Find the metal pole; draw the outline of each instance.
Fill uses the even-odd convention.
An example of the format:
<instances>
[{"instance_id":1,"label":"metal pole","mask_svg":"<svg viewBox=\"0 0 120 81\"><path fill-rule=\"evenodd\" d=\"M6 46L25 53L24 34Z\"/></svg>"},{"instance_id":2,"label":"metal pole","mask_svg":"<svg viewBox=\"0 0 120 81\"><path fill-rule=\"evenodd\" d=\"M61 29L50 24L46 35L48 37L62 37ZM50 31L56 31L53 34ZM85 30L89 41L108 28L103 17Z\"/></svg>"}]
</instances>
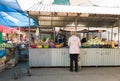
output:
<instances>
[{"instance_id":1,"label":"metal pole","mask_svg":"<svg viewBox=\"0 0 120 81\"><path fill-rule=\"evenodd\" d=\"M30 32L30 20L29 11L26 13L28 13L29 25L28 30L29 42L29 49L30 47L30 41L31 43L30 37L31 39Z\"/></svg>"},{"instance_id":2,"label":"metal pole","mask_svg":"<svg viewBox=\"0 0 120 81\"><path fill-rule=\"evenodd\" d=\"M108 42L110 38L109 39L109 34L110 34L108 30Z\"/></svg>"},{"instance_id":3,"label":"metal pole","mask_svg":"<svg viewBox=\"0 0 120 81\"><path fill-rule=\"evenodd\" d=\"M89 31L90 29L88 25L88 30L87 37L87 41L89 38ZM93 36L92 35L92 37L93 37Z\"/></svg>"},{"instance_id":4,"label":"metal pole","mask_svg":"<svg viewBox=\"0 0 120 81\"><path fill-rule=\"evenodd\" d=\"M102 35L100 31L100 39L102 39Z\"/></svg>"},{"instance_id":5,"label":"metal pole","mask_svg":"<svg viewBox=\"0 0 120 81\"><path fill-rule=\"evenodd\" d=\"M113 39L113 26L112 24L112 28L111 37L111 42Z\"/></svg>"},{"instance_id":6,"label":"metal pole","mask_svg":"<svg viewBox=\"0 0 120 81\"><path fill-rule=\"evenodd\" d=\"M39 28L40 40L42 40L42 38L41 35L42 37L41 33L41 29Z\"/></svg>"},{"instance_id":7,"label":"metal pole","mask_svg":"<svg viewBox=\"0 0 120 81\"><path fill-rule=\"evenodd\" d=\"M119 40L120 32L120 18L118 18L118 47L119 49L120 38Z\"/></svg>"},{"instance_id":8,"label":"metal pole","mask_svg":"<svg viewBox=\"0 0 120 81\"><path fill-rule=\"evenodd\" d=\"M77 16L75 19L75 30L77 33Z\"/></svg>"},{"instance_id":9,"label":"metal pole","mask_svg":"<svg viewBox=\"0 0 120 81\"><path fill-rule=\"evenodd\" d=\"M20 37L20 33L19 36L19 44L21 42ZM20 31L20 27L18 27L19 33Z\"/></svg>"},{"instance_id":10,"label":"metal pole","mask_svg":"<svg viewBox=\"0 0 120 81\"><path fill-rule=\"evenodd\" d=\"M53 33L54 38L55 36L55 30L52 26L53 26L53 13L51 13L51 24L52 31L51 38ZM55 17L55 14L54 15ZM51 39L50 38L50 40L51 40ZM54 39L54 41L55 41L55 40Z\"/></svg>"}]
</instances>

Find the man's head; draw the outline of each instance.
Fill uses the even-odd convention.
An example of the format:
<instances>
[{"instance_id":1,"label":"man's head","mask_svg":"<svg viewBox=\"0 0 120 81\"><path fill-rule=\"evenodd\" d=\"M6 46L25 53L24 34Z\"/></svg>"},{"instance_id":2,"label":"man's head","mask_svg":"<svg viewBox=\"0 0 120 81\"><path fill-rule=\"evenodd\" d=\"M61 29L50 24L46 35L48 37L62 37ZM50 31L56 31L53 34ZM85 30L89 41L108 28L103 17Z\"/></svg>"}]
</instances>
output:
<instances>
[{"instance_id":1,"label":"man's head","mask_svg":"<svg viewBox=\"0 0 120 81\"><path fill-rule=\"evenodd\" d=\"M71 35L76 35L76 31L71 31Z\"/></svg>"}]
</instances>

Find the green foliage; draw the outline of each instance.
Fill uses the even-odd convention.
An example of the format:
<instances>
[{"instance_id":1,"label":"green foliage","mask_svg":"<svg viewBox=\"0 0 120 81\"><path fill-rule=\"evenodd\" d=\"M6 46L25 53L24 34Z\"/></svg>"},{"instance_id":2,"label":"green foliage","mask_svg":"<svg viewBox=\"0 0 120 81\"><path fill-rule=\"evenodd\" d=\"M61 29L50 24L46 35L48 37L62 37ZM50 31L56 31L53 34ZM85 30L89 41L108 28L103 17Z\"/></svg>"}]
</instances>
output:
<instances>
[{"instance_id":1,"label":"green foliage","mask_svg":"<svg viewBox=\"0 0 120 81\"><path fill-rule=\"evenodd\" d=\"M54 35L52 33L50 40L54 40Z\"/></svg>"},{"instance_id":2,"label":"green foliage","mask_svg":"<svg viewBox=\"0 0 120 81\"><path fill-rule=\"evenodd\" d=\"M47 38L46 37L45 35L43 38L44 43L45 42Z\"/></svg>"}]
</instances>

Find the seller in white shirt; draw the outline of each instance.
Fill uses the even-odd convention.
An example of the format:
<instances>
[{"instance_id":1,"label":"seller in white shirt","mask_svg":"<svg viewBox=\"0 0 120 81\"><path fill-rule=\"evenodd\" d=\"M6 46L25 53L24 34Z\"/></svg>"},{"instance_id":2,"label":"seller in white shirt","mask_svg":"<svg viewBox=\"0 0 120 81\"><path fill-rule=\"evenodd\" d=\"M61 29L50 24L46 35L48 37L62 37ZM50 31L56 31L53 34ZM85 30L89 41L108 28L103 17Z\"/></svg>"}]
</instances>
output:
<instances>
[{"instance_id":1,"label":"seller in white shirt","mask_svg":"<svg viewBox=\"0 0 120 81\"><path fill-rule=\"evenodd\" d=\"M78 56L80 53L80 48L78 48L82 45L81 44L79 37L76 36L76 32L75 31L71 31L71 37L69 37L68 42L69 49L70 57L70 71L73 72L73 62L75 62L75 71L78 72Z\"/></svg>"}]
</instances>

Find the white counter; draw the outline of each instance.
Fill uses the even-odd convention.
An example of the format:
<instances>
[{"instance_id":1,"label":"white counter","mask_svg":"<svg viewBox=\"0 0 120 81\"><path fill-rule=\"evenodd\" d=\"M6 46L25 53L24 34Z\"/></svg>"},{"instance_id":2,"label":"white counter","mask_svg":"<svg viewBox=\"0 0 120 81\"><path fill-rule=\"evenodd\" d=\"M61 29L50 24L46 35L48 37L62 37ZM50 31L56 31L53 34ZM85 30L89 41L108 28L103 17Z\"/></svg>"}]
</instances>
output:
<instances>
[{"instance_id":1,"label":"white counter","mask_svg":"<svg viewBox=\"0 0 120 81\"><path fill-rule=\"evenodd\" d=\"M69 66L69 55L68 48L43 48L39 49L35 48L35 49L30 48L29 51L29 63L30 67L46 67L61 66ZM104 48L81 48L80 51L80 60L79 65L84 66L119 66L120 64L120 49Z\"/></svg>"}]
</instances>

